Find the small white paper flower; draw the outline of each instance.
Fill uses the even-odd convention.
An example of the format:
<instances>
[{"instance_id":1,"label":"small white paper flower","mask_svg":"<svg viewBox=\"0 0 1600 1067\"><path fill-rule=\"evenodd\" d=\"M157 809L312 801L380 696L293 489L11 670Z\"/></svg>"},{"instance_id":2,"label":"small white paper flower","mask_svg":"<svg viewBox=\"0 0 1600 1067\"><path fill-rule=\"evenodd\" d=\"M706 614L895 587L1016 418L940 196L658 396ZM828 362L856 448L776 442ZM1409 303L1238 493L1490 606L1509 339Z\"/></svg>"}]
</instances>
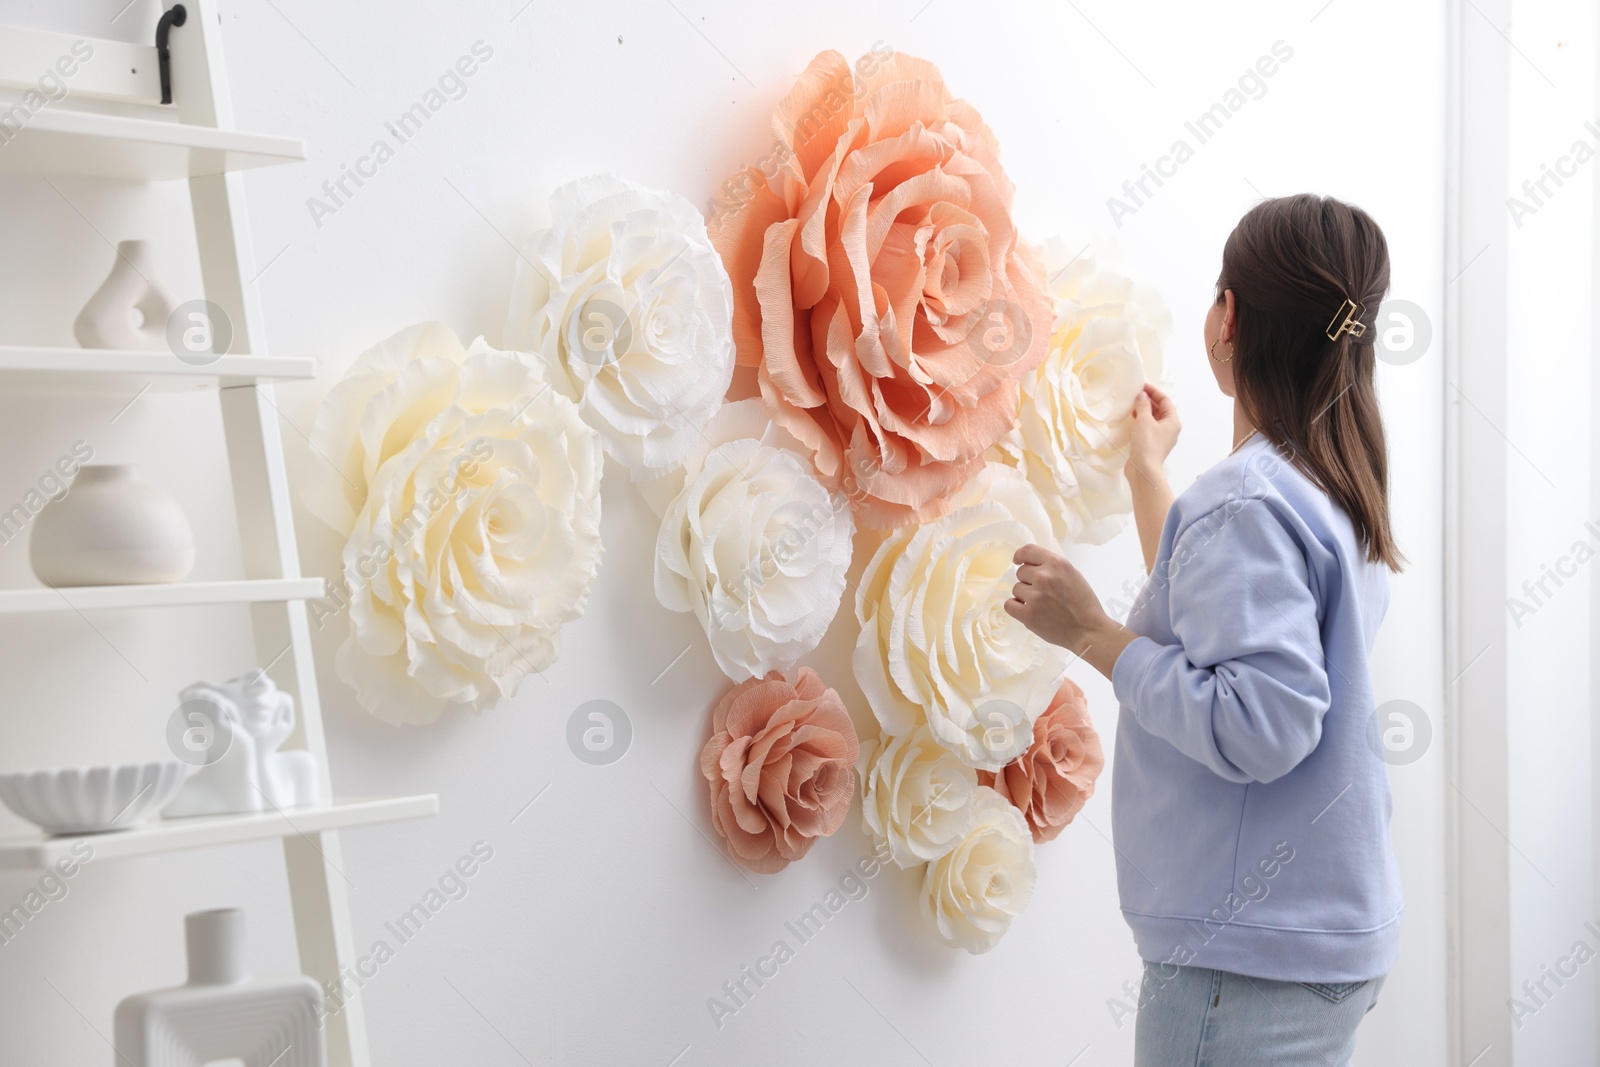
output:
<instances>
[{"instance_id":1,"label":"small white paper flower","mask_svg":"<svg viewBox=\"0 0 1600 1067\"><path fill-rule=\"evenodd\" d=\"M601 448L597 435L533 367L513 355L490 350L479 340L458 364L411 348L415 362L390 366L391 384L374 391L352 447L360 456L345 468L362 474L365 497L342 555L352 631L336 656L336 668L366 710L389 723L427 723L451 708L483 709L516 689L522 678L556 661L560 626L581 614L599 563Z\"/></svg>"},{"instance_id":2,"label":"small white paper flower","mask_svg":"<svg viewBox=\"0 0 1600 1067\"><path fill-rule=\"evenodd\" d=\"M504 344L540 356L555 387L578 403L584 419L601 434L606 453L631 470L634 479L653 478L681 463L699 439L696 429L713 415L731 380L734 363L731 286L719 255L711 246L701 214L678 194L644 188L610 175L595 175L571 182L552 193L550 226L529 239L519 257Z\"/></svg>"},{"instance_id":3,"label":"small white paper flower","mask_svg":"<svg viewBox=\"0 0 1600 1067\"><path fill-rule=\"evenodd\" d=\"M886 841L896 865L905 868L942 857L958 844L971 828L974 815L973 800L978 787L978 773L936 742L925 725L902 736L886 735L878 741L863 742L857 767L862 782L863 824L877 839Z\"/></svg>"},{"instance_id":4,"label":"small white paper flower","mask_svg":"<svg viewBox=\"0 0 1600 1067\"><path fill-rule=\"evenodd\" d=\"M1017 808L990 787L979 786L972 804L972 824L965 837L950 851L927 866L921 891L923 913L932 920L940 940L977 955L991 950L1006 933L1013 919L1028 907L1035 885L1034 846L1027 823Z\"/></svg>"},{"instance_id":5,"label":"small white paper flower","mask_svg":"<svg viewBox=\"0 0 1600 1067\"><path fill-rule=\"evenodd\" d=\"M854 673L882 728L892 735L908 734L925 721L933 737L972 768L996 770L1028 749L1033 720L1046 709L1066 666L1066 651L1036 637L1003 609L1015 583L1012 556L1025 543L1052 545L1051 522L1031 485L1013 470L991 462L960 491L949 514L921 526L894 530L881 544L864 570L857 589L856 612L861 628L853 659Z\"/></svg>"},{"instance_id":6,"label":"small white paper flower","mask_svg":"<svg viewBox=\"0 0 1600 1067\"><path fill-rule=\"evenodd\" d=\"M731 680L741 681L788 669L819 643L838 610L845 590L854 530L848 506L821 486L798 442L768 420L757 400L725 404L705 428L700 446L689 455L683 471L682 486L664 513L656 544L655 585L658 601L671 611L692 612L703 627L718 665Z\"/></svg>"},{"instance_id":7,"label":"small white paper flower","mask_svg":"<svg viewBox=\"0 0 1600 1067\"><path fill-rule=\"evenodd\" d=\"M1046 359L1021 379L1017 426L990 450L989 459L1017 467L1037 489L1051 518L1057 540L1102 543L1120 531L1133 504L1124 472L1130 442L1132 407L1146 380L1160 376L1161 345L1170 329L1170 314L1158 293L1119 270L1117 250L1107 242L1051 240L1043 247L1054 317Z\"/></svg>"}]
</instances>

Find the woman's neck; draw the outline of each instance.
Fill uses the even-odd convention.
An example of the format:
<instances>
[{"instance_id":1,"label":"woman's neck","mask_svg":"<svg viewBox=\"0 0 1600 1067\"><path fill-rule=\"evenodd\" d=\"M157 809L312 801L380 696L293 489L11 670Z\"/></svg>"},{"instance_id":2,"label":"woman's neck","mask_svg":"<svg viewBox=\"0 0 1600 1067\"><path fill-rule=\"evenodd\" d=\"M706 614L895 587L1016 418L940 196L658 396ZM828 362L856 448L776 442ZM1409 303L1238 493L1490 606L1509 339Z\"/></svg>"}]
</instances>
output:
<instances>
[{"instance_id":1,"label":"woman's neck","mask_svg":"<svg viewBox=\"0 0 1600 1067\"><path fill-rule=\"evenodd\" d=\"M1237 450L1246 440L1256 432L1256 428L1244 411L1236 397L1233 406L1233 450Z\"/></svg>"}]
</instances>

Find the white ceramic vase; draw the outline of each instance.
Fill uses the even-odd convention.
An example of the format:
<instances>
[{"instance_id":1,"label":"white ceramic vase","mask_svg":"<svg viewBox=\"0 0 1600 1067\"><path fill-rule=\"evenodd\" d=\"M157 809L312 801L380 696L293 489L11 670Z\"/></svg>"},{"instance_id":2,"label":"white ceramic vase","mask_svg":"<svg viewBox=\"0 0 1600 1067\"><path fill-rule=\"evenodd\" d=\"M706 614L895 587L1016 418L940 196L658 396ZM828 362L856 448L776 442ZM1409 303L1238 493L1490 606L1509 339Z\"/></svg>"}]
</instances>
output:
<instances>
[{"instance_id":1,"label":"white ceramic vase","mask_svg":"<svg viewBox=\"0 0 1600 1067\"><path fill-rule=\"evenodd\" d=\"M245 958L245 915L238 908L190 913L185 921L189 981L181 986L136 994L121 1001L114 1013L114 1043L118 1063L133 1067L191 1067L218 1062L241 1062L247 1067L325 1067L325 1042L321 1027L323 995L314 979L302 975L275 979L250 978Z\"/></svg>"},{"instance_id":2,"label":"white ceramic vase","mask_svg":"<svg viewBox=\"0 0 1600 1067\"><path fill-rule=\"evenodd\" d=\"M80 345L87 348L153 351L167 348L166 326L175 304L156 279L149 244L142 240L120 241L110 274L80 312L74 323L74 333Z\"/></svg>"},{"instance_id":3,"label":"white ceramic vase","mask_svg":"<svg viewBox=\"0 0 1600 1067\"><path fill-rule=\"evenodd\" d=\"M186 515L173 496L143 480L134 465L86 465L78 471L66 495L47 503L34 521L29 544L30 565L40 581L49 586L77 586L166 583L181 581L192 568L195 556L194 537Z\"/></svg>"}]
</instances>

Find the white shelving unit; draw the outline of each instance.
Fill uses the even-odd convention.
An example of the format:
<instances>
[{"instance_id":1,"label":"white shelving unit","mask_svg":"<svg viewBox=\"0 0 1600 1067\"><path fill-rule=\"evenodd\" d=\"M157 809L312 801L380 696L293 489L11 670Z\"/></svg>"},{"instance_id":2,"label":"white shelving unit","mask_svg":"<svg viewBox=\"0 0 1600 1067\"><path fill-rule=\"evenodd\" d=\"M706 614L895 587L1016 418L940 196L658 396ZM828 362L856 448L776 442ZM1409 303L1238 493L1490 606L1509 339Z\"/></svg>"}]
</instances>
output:
<instances>
[{"instance_id":1,"label":"white shelving unit","mask_svg":"<svg viewBox=\"0 0 1600 1067\"><path fill-rule=\"evenodd\" d=\"M312 358L235 355L225 355L201 366L177 360L170 352L145 352L11 346L0 346L0 390L27 391L110 393L130 397L143 390L160 393L209 388L226 388L316 377L316 362Z\"/></svg>"},{"instance_id":2,"label":"white shelving unit","mask_svg":"<svg viewBox=\"0 0 1600 1067\"><path fill-rule=\"evenodd\" d=\"M46 108L34 115L5 146L5 170L39 173L81 175L144 181L157 181L213 175L250 168L305 160L305 142L292 138L251 134L168 121ZM173 30L173 50L176 54L186 27Z\"/></svg>"},{"instance_id":3,"label":"white shelving unit","mask_svg":"<svg viewBox=\"0 0 1600 1067\"><path fill-rule=\"evenodd\" d=\"M184 0L186 21L169 32L173 106L161 106L156 47L91 39L93 57L73 73L72 99L48 103L0 132L0 171L81 175L133 181L188 180L205 297L231 320L233 341L230 352L199 367L164 352L121 352L15 346L0 348L0 389L88 394L214 389L220 403L245 571L240 580L167 585L0 590L0 615L43 611L133 609L226 603L249 604L255 651L279 687L295 696L300 716L288 747L304 747L319 759L322 796L334 797L304 600L322 595L323 582L301 576L272 382L314 377L313 360L266 355L260 339L261 307L248 281L254 260L240 170L304 160L306 146L296 138L234 132L216 0ZM281 838L301 969L327 988L356 964L339 830L435 814L439 800L432 794L397 798L339 799L316 806L263 813L164 820L116 833L88 835L97 860ZM82 37L35 29L0 28L0 86L27 89ZM333 1067L371 1067L363 1006L355 996L324 1022L328 1062ZM34 834L0 840L0 869L37 869L65 855L79 838L52 838ZM121 114L82 111L81 99L114 101Z\"/></svg>"},{"instance_id":4,"label":"white shelving unit","mask_svg":"<svg viewBox=\"0 0 1600 1067\"><path fill-rule=\"evenodd\" d=\"M31 834L0 838L0 869L39 870L71 855L74 845L84 840L93 848L95 861L259 840L325 832L437 814L437 796L423 795L391 798L344 798L320 805L256 813L157 820L123 832L59 837Z\"/></svg>"},{"instance_id":5,"label":"white shelving unit","mask_svg":"<svg viewBox=\"0 0 1600 1067\"><path fill-rule=\"evenodd\" d=\"M301 600L323 596L324 582L317 578L282 578L144 585L95 586L0 590L0 615L58 611L169 607L231 603L264 603Z\"/></svg>"}]
</instances>

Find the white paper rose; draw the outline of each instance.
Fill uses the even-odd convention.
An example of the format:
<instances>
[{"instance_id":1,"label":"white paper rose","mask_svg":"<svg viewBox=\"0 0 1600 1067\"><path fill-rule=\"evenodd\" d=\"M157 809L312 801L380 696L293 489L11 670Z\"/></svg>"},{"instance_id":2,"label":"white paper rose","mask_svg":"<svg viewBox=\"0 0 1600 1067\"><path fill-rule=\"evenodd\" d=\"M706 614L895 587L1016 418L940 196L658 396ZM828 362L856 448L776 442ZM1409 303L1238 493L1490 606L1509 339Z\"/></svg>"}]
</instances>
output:
<instances>
[{"instance_id":1,"label":"white paper rose","mask_svg":"<svg viewBox=\"0 0 1600 1067\"><path fill-rule=\"evenodd\" d=\"M862 782L863 824L878 839L886 842L895 863L903 869L944 856L963 839L973 824L973 801L978 788L978 773L936 742L925 725L902 736L886 735L878 741L863 742L857 767Z\"/></svg>"},{"instance_id":2,"label":"white paper rose","mask_svg":"<svg viewBox=\"0 0 1600 1067\"><path fill-rule=\"evenodd\" d=\"M741 681L788 669L819 643L838 610L845 590L854 530L848 504L830 494L815 478L809 461L791 436L770 422L757 400L726 404L705 428L703 440L685 462L682 487L665 510L656 545L655 586L659 602L671 611L692 612L704 629L717 664L731 680Z\"/></svg>"},{"instance_id":3,"label":"white paper rose","mask_svg":"<svg viewBox=\"0 0 1600 1067\"><path fill-rule=\"evenodd\" d=\"M1147 380L1160 375L1161 345L1170 328L1170 315L1158 292L1117 269L1118 253L1110 244L1053 239L1043 246L1054 319L1045 361L1022 377L1017 426L990 451L989 458L1018 468L1037 489L1051 517L1057 540L1102 543L1120 531L1133 505L1124 472L1128 451L1133 403Z\"/></svg>"},{"instance_id":4,"label":"white paper rose","mask_svg":"<svg viewBox=\"0 0 1600 1067\"><path fill-rule=\"evenodd\" d=\"M1029 543L1052 545L1051 525L1035 490L1016 471L990 463L957 495L953 510L936 521L891 532L868 562L857 589L856 612L861 628L853 659L854 672L882 728L891 735L908 734L925 721L935 739L973 768L996 770L1023 753L1031 742L1031 722L1047 707L1066 665L1066 651L1040 640L1002 608L1015 582L1012 558L1017 548Z\"/></svg>"},{"instance_id":5,"label":"white paper rose","mask_svg":"<svg viewBox=\"0 0 1600 1067\"><path fill-rule=\"evenodd\" d=\"M313 456L306 468L302 498L308 510L344 535L349 535L379 466L411 443L431 419L453 403L475 412L508 400L527 375L512 363L479 364L477 374L492 370L506 380L500 383L462 382L462 365L470 354L449 327L436 321L409 326L360 354L329 393L318 412L309 441ZM473 343L473 353L491 351L481 338Z\"/></svg>"},{"instance_id":6,"label":"white paper rose","mask_svg":"<svg viewBox=\"0 0 1600 1067\"><path fill-rule=\"evenodd\" d=\"M990 787L979 786L972 804L972 824L965 837L948 853L928 864L920 894L923 911L932 921L941 940L977 955L989 951L1000 941L1015 917L1028 907L1035 886L1034 845L1027 823L1017 808Z\"/></svg>"},{"instance_id":7,"label":"white paper rose","mask_svg":"<svg viewBox=\"0 0 1600 1067\"><path fill-rule=\"evenodd\" d=\"M554 386L579 404L584 419L601 434L606 453L631 470L634 479L655 477L679 464L699 439L696 429L713 415L731 380L734 363L731 286L719 255L710 244L703 218L688 200L676 194L644 188L608 174L574 180L551 194L551 225L528 240L519 258L504 344L542 357Z\"/></svg>"},{"instance_id":8,"label":"white paper rose","mask_svg":"<svg viewBox=\"0 0 1600 1067\"><path fill-rule=\"evenodd\" d=\"M582 613L599 560L601 442L571 402L548 387L536 370L514 357L475 345L453 382L438 381L449 401L425 423L401 416L391 426L406 426L409 440L377 468L343 555L352 631L336 657L337 670L369 712L389 723L426 723L452 707L480 710L511 693L528 673L543 670L557 659L559 627ZM435 393L416 404L432 407Z\"/></svg>"}]
</instances>

